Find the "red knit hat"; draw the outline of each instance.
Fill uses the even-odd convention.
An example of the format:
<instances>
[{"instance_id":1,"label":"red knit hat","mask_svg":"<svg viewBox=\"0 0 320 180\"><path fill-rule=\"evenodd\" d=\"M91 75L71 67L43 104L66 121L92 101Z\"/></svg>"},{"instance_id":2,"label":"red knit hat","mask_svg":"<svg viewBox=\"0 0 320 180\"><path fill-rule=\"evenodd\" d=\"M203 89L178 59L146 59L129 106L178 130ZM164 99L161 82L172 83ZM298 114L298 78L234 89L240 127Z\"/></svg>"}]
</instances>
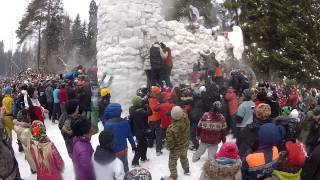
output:
<instances>
[{"instance_id":1,"label":"red knit hat","mask_svg":"<svg viewBox=\"0 0 320 180\"><path fill-rule=\"evenodd\" d=\"M236 144L232 142L227 142L223 144L220 149L219 152L214 155L215 158L226 158L235 159L239 159L239 152L238 148Z\"/></svg>"}]
</instances>

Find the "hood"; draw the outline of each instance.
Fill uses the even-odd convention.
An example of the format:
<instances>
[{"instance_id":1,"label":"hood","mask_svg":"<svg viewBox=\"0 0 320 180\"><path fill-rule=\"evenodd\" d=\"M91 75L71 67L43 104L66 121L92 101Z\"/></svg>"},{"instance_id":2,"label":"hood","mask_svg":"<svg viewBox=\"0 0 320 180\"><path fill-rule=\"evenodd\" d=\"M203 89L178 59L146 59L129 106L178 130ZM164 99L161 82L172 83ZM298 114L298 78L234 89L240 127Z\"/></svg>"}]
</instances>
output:
<instances>
[{"instance_id":1,"label":"hood","mask_svg":"<svg viewBox=\"0 0 320 180\"><path fill-rule=\"evenodd\" d=\"M119 118L121 117L122 109L120 104L116 103L110 103L105 110L103 118L103 121L108 121L110 119L115 118Z\"/></svg>"},{"instance_id":2,"label":"hood","mask_svg":"<svg viewBox=\"0 0 320 180\"><path fill-rule=\"evenodd\" d=\"M112 151L114 150L109 149L105 149L99 146L98 145L94 154L94 159L97 163L101 164L105 165L103 164L108 164L115 160L116 157L114 152Z\"/></svg>"},{"instance_id":3,"label":"hood","mask_svg":"<svg viewBox=\"0 0 320 180\"><path fill-rule=\"evenodd\" d=\"M293 180L300 179L301 172L301 168L297 173L289 173L281 171L275 170L273 170L273 176L277 177L277 179L282 180Z\"/></svg>"},{"instance_id":4,"label":"hood","mask_svg":"<svg viewBox=\"0 0 320 180\"><path fill-rule=\"evenodd\" d=\"M259 129L259 145L262 146L273 146L277 144L278 141L279 143L279 137L280 139L281 135L279 127L272 123L265 123L267 124L263 124Z\"/></svg>"},{"instance_id":5,"label":"hood","mask_svg":"<svg viewBox=\"0 0 320 180\"><path fill-rule=\"evenodd\" d=\"M214 159L210 159L206 161L203 167L203 172L207 179L219 179L219 177L232 177L236 175L238 171L242 170L241 169L242 163L240 159L236 160L236 162L232 164L228 164L224 165L218 164L218 162Z\"/></svg>"}]
</instances>

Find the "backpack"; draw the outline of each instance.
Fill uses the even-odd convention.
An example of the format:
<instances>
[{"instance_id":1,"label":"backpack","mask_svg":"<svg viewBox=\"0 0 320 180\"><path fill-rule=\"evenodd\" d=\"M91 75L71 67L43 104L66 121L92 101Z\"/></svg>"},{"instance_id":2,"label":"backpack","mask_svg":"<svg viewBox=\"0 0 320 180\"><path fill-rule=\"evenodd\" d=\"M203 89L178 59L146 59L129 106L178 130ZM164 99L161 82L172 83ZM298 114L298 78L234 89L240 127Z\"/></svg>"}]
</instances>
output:
<instances>
[{"instance_id":1,"label":"backpack","mask_svg":"<svg viewBox=\"0 0 320 180\"><path fill-rule=\"evenodd\" d=\"M296 142L291 141L287 141L285 144L286 149L287 153L287 159L288 165L292 166L293 167L303 167L307 156L307 154L304 146L303 143L297 140L296 141Z\"/></svg>"},{"instance_id":2,"label":"backpack","mask_svg":"<svg viewBox=\"0 0 320 180\"><path fill-rule=\"evenodd\" d=\"M157 69L163 68L162 67L163 64L162 59L160 53L160 48L158 47L152 46L150 49L150 59L151 67Z\"/></svg>"}]
</instances>

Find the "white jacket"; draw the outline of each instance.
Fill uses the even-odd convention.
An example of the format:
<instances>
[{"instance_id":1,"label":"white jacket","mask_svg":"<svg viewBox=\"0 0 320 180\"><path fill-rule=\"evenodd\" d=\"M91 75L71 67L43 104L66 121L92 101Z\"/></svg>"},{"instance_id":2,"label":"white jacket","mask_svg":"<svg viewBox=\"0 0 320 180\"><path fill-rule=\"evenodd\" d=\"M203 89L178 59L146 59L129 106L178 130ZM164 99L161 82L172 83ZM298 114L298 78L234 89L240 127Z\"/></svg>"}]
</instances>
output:
<instances>
[{"instance_id":1,"label":"white jacket","mask_svg":"<svg viewBox=\"0 0 320 180\"><path fill-rule=\"evenodd\" d=\"M121 160L117 158L115 159L110 163L102 165L102 164L97 163L94 159L94 154L92 157L92 163L93 165L96 178L96 180L123 180L125 175L124 168L123 164Z\"/></svg>"}]
</instances>

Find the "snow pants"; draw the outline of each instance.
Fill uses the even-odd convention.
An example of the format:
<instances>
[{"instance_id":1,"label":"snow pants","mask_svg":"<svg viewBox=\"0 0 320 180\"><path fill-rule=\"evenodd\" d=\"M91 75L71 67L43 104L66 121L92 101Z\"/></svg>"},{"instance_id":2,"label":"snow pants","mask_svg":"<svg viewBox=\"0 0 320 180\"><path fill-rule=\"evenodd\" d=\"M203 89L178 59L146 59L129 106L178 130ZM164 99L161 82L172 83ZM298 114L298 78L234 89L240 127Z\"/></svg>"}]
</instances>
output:
<instances>
[{"instance_id":1,"label":"snow pants","mask_svg":"<svg viewBox=\"0 0 320 180\"><path fill-rule=\"evenodd\" d=\"M193 155L192 161L194 162L198 161L205 152L208 151L208 158L212 158L215 153L217 152L218 148L218 144L213 145L209 144L208 144L201 142L199 147L198 149Z\"/></svg>"},{"instance_id":2,"label":"snow pants","mask_svg":"<svg viewBox=\"0 0 320 180\"><path fill-rule=\"evenodd\" d=\"M169 158L169 169L171 174L170 177L171 177L175 180L177 180L178 176L177 171L177 162L179 158L180 160L181 165L184 170L185 171L189 170L189 162L187 157L187 153L188 149L186 147L186 149L179 151L170 151Z\"/></svg>"}]
</instances>

